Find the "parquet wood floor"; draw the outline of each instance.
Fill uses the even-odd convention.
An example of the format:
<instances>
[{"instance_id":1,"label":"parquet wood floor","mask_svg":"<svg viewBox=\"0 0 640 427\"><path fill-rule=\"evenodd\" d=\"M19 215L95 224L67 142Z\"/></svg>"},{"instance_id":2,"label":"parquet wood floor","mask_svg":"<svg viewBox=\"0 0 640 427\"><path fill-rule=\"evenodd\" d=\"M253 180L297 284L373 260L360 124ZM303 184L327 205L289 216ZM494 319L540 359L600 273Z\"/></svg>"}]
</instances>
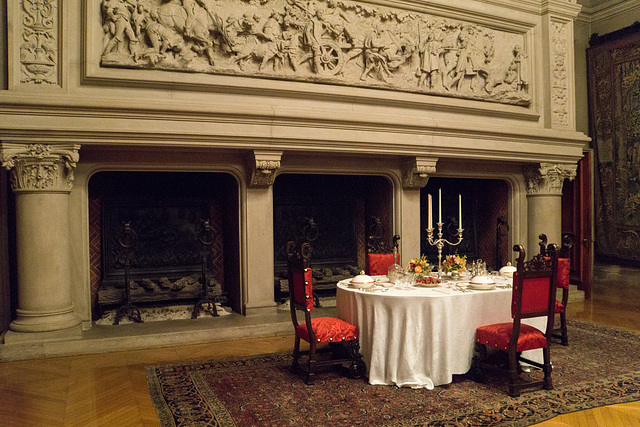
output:
<instances>
[{"instance_id":1,"label":"parquet wood floor","mask_svg":"<svg viewBox=\"0 0 640 427\"><path fill-rule=\"evenodd\" d=\"M274 337L233 341L135 351L0 363L0 427L53 427L60 426L97 427L143 427L160 426L148 393L144 368L147 365L239 356L290 350L293 344L293 336ZM568 310L569 317L640 331L640 318L637 304L640 299L640 284L616 285L603 283L595 286L591 300L570 303ZM632 402L563 415L538 425L546 427L640 426L640 402Z\"/></svg>"}]
</instances>

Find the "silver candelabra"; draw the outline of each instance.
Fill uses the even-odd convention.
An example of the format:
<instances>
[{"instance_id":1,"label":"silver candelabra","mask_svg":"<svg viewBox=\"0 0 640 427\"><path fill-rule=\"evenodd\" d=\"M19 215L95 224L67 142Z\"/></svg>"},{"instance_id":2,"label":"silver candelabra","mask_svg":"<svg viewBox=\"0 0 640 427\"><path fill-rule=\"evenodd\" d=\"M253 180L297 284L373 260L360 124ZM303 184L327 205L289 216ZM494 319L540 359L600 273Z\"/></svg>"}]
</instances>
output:
<instances>
[{"instance_id":1,"label":"silver candelabra","mask_svg":"<svg viewBox=\"0 0 640 427\"><path fill-rule=\"evenodd\" d=\"M438 238L434 240L434 228L427 228L426 230L428 234L428 243L432 246L436 246L438 250L438 278L440 279L442 275L442 250L445 244L445 243L452 246L456 246L460 244L463 239L462 237L463 231L462 227L457 229L458 233L458 242L450 242L442 237L443 235L443 225L442 221L437 223L438 228L438 232L437 234Z\"/></svg>"}]
</instances>

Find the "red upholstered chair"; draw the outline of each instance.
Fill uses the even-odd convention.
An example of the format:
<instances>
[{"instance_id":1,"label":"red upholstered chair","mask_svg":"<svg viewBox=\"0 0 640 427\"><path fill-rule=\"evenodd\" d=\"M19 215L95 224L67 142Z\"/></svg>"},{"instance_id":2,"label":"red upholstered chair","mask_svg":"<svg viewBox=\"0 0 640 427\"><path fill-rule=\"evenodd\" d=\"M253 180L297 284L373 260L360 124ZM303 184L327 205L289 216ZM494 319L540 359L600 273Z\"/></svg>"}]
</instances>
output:
<instances>
[{"instance_id":1,"label":"red upholstered chair","mask_svg":"<svg viewBox=\"0 0 640 427\"><path fill-rule=\"evenodd\" d=\"M476 373L489 362L488 347L497 350L497 355L506 353L508 357L508 392L510 396L517 397L522 389L541 385L548 390L553 388L551 375L552 367L550 357L550 340L553 328L557 274L557 255L554 244L548 246L549 260L539 254L529 261L525 262L525 248L520 245L515 245L513 250L519 252L517 271L514 275L512 297L512 322L495 324L480 327L476 329L476 349L479 355L475 358L473 368L476 378L482 377ZM544 373L543 380L526 382L520 378L520 360L542 369ZM546 327L544 332L532 326L522 323L522 319L537 317L547 317ZM543 364L522 357L522 351L543 348Z\"/></svg>"},{"instance_id":2,"label":"red upholstered chair","mask_svg":"<svg viewBox=\"0 0 640 427\"><path fill-rule=\"evenodd\" d=\"M390 265L394 263L393 253L367 253L367 259L366 270L367 274L371 276L376 275L387 275L388 269Z\"/></svg>"},{"instance_id":3,"label":"red upholstered chair","mask_svg":"<svg viewBox=\"0 0 640 427\"><path fill-rule=\"evenodd\" d=\"M556 301L555 306L555 313L560 315L560 327L553 330L553 337L560 339L562 345L568 346L568 334L566 316L566 309L569 296L570 274L570 253L572 246L572 239L568 234L563 237L563 242L558 255L558 278L557 287L562 289L562 296L560 301ZM540 255L547 256L547 236L544 234L539 234Z\"/></svg>"},{"instance_id":4,"label":"red upholstered chair","mask_svg":"<svg viewBox=\"0 0 640 427\"><path fill-rule=\"evenodd\" d=\"M287 245L288 265L288 278L290 298L290 310L295 332L295 340L291 370L295 374L301 369L306 372L305 382L310 385L314 384L316 368L328 365L340 365L349 362L349 374L354 378L361 378L365 372L365 366L359 351L358 330L356 326L335 317L310 318L313 309L312 272L307 264L311 249L309 243L303 243L299 251L295 247L295 243L290 241ZM323 350L331 350L333 358L319 360L317 356L319 344L329 344ZM308 355L306 370L299 365L300 355ZM307 341L310 347L308 351L300 351L300 339ZM298 311L304 312L304 322L299 324L298 317Z\"/></svg>"},{"instance_id":5,"label":"red upholstered chair","mask_svg":"<svg viewBox=\"0 0 640 427\"><path fill-rule=\"evenodd\" d=\"M378 275L387 275L389 266L395 263L394 256L394 252L388 252L388 246L378 238L370 236L369 241L369 247L366 259L366 273L371 276ZM400 236L398 235L393 235L393 243L394 251L397 252L399 244ZM400 255L398 252L397 256L400 260Z\"/></svg>"}]
</instances>

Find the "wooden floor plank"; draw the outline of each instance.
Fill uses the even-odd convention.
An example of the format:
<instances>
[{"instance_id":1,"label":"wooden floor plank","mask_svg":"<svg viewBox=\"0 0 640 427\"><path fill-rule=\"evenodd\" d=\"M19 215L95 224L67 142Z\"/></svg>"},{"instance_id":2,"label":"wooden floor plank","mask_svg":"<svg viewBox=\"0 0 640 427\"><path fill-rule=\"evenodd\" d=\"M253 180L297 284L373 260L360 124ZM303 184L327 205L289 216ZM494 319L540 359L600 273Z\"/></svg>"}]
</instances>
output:
<instances>
[{"instance_id":1,"label":"wooden floor plank","mask_svg":"<svg viewBox=\"0 0 640 427\"><path fill-rule=\"evenodd\" d=\"M159 427L159 422L148 392L144 366L168 363L177 363L291 350L293 346L293 335L287 335L184 346L49 359L0 363L0 426L5 427L104 427ZM568 307L568 317L640 331L640 317L636 306L640 296L640 285L621 289L620 296L594 284L593 300L571 302ZM632 402L558 416L538 425L548 427L640 426L640 402Z\"/></svg>"}]
</instances>

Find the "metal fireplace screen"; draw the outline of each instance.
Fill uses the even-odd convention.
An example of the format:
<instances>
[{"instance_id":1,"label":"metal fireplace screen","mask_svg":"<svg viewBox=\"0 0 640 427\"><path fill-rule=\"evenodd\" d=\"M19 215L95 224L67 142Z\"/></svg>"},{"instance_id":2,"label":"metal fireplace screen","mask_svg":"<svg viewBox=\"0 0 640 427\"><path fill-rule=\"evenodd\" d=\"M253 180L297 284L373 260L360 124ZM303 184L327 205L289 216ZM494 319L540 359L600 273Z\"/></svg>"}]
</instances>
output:
<instances>
[{"instance_id":1,"label":"metal fireplace screen","mask_svg":"<svg viewBox=\"0 0 640 427\"><path fill-rule=\"evenodd\" d=\"M102 246L103 279L101 285L100 303L105 304L117 300L121 292L114 289L124 287L124 251L118 240L125 222L129 222L137 237L132 251L125 255L129 258L131 279L141 291L138 300L148 301L197 297L201 289L196 277L201 273L203 245L198 238L203 220L210 220L214 210L209 200L199 199L181 200L177 199L142 201L138 199L120 199L116 200L104 199L102 205L103 242ZM212 251L216 250L217 245L213 245ZM111 297L110 292L118 296Z\"/></svg>"}]
</instances>

